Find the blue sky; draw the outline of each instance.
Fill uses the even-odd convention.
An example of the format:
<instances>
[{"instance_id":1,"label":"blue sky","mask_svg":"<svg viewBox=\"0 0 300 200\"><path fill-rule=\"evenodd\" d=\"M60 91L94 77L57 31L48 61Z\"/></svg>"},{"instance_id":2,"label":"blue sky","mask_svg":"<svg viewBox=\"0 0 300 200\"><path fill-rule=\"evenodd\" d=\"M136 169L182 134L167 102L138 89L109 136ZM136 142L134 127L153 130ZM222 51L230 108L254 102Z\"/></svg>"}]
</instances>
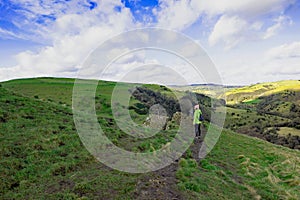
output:
<instances>
[{"instance_id":1,"label":"blue sky","mask_svg":"<svg viewBox=\"0 0 300 200\"><path fill-rule=\"evenodd\" d=\"M225 83L235 85L287 79L300 79L300 2L295 0L268 0L264 1L252 0L241 1L237 0L225 0L221 2L216 0L207 1L201 0L151 0L147 1L137 0L64 0L1 0L0 5L0 81L24 77L47 76L58 76L75 77L77 71L89 52L102 42L113 35L137 28L150 27L159 27L177 31L185 34L200 44L207 52L215 64ZM145 60L140 62L145 65Z\"/></svg>"}]
</instances>

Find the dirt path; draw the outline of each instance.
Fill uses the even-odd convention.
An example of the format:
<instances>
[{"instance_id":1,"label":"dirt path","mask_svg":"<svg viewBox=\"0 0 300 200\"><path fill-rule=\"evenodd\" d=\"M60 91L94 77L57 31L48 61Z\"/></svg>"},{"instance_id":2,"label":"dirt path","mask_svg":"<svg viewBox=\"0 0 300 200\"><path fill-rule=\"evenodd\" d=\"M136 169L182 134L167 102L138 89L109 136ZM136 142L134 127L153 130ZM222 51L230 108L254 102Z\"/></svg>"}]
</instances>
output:
<instances>
[{"instance_id":1,"label":"dirt path","mask_svg":"<svg viewBox=\"0 0 300 200\"><path fill-rule=\"evenodd\" d=\"M175 162L167 167L164 168L160 170L150 173L149 173L142 178L137 184L135 195L135 199L146 200L155 199L160 200L173 199L171 200L180 199L184 199L184 198L183 194L179 191L176 185L177 183L176 176L175 178L176 171L178 167L178 163Z\"/></svg>"},{"instance_id":2,"label":"dirt path","mask_svg":"<svg viewBox=\"0 0 300 200\"><path fill-rule=\"evenodd\" d=\"M152 199L159 200L174 200L189 199L183 192L178 189L177 184L178 180L176 178L176 172L178 168L178 160L172 164L164 168L154 172L149 173L144 176L138 181L135 194L135 199L144 200L154 200ZM198 153L203 140L202 140L203 136L201 139L195 139L193 143L190 148L192 152L193 158L198 158ZM200 159L195 159L198 161ZM182 156L185 157L185 155Z\"/></svg>"}]
</instances>

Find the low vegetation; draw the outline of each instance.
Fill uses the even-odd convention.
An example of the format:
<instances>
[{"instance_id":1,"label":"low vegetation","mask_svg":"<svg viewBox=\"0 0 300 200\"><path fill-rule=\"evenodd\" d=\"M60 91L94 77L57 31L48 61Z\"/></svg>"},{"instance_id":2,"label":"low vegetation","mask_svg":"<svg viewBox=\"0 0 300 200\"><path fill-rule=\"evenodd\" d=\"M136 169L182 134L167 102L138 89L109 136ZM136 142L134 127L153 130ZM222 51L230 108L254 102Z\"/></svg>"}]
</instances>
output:
<instances>
[{"instance_id":1,"label":"low vegetation","mask_svg":"<svg viewBox=\"0 0 300 200\"><path fill-rule=\"evenodd\" d=\"M3 199L154 199L170 199L174 197L183 199L300 199L300 181L300 151L289 149L297 147L288 145L278 146L262 140L233 132L234 131L251 135L250 131L264 135L276 135L294 141L295 134L284 134L283 131L291 131L277 126L281 125L290 128L287 124L294 123L293 119L284 115L280 116L270 113L259 113L251 105L265 102L264 100L248 103L249 107L243 108L244 104L229 108L224 130L219 141L211 153L204 159L199 161L195 155L201 143L194 143L187 152L176 162L162 170L144 174L130 174L113 170L98 162L85 148L82 144L74 126L71 105L73 79L42 78L18 80L1 83L0 92L0 170L1 174L0 185L0 194ZM129 107L131 116L136 123L142 125L148 117L149 106L159 103L164 103L159 99L168 99L170 104L168 124L155 136L144 140L135 138L124 133L117 125L112 113L111 102L111 95L116 83L112 82L99 81L95 99L95 104L98 120L106 135L115 145L128 150L138 152L152 152L167 144L175 137L179 125L177 118L183 110L178 110L177 102L173 99L174 95L167 87L152 85L141 86L130 101ZM211 105L210 98L200 94L195 95L189 92L177 92L181 98L190 98L195 102L200 101L202 108L206 114L203 129L204 133L209 127L209 112L218 112L218 105L224 105L224 101L220 100Z\"/></svg>"},{"instance_id":2,"label":"low vegetation","mask_svg":"<svg viewBox=\"0 0 300 200\"><path fill-rule=\"evenodd\" d=\"M227 105L228 104L234 104L244 102L251 102L251 101L263 96L268 96L274 94L280 93L286 91L300 91L300 81L298 80L286 80L288 81L283 81L266 83L262 83L256 84L249 86L229 90L221 97L226 98Z\"/></svg>"}]
</instances>

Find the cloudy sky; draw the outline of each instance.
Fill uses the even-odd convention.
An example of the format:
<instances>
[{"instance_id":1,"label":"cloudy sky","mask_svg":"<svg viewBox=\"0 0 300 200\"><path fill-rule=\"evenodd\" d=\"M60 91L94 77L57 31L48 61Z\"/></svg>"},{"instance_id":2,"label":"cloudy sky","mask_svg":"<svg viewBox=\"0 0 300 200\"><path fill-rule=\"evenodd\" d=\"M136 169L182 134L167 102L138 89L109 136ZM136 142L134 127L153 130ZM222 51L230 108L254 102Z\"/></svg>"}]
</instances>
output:
<instances>
[{"instance_id":1,"label":"cloudy sky","mask_svg":"<svg viewBox=\"0 0 300 200\"><path fill-rule=\"evenodd\" d=\"M0 0L0 81L25 77L51 76L60 77L76 77L78 70L89 53L107 39L123 32L138 28L151 27L159 27L183 33L202 46L215 64L225 84L233 85L250 84L260 82L288 79L300 79L300 2L295 0L225 0L221 1L213 0L206 1L202 0L53 0ZM137 60L131 59L131 63L118 63L121 69L123 64L129 66ZM147 59L138 63L146 65ZM131 56L140 60L142 56Z\"/></svg>"}]
</instances>

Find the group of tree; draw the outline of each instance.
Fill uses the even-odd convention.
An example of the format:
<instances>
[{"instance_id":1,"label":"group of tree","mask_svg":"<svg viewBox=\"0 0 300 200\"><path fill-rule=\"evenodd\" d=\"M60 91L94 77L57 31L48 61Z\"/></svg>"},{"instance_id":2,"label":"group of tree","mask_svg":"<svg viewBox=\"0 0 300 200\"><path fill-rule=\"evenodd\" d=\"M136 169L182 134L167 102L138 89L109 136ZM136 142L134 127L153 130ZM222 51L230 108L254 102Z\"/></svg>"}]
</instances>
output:
<instances>
[{"instance_id":1,"label":"group of tree","mask_svg":"<svg viewBox=\"0 0 300 200\"><path fill-rule=\"evenodd\" d=\"M193 115L193 105L199 104L203 114L205 120L210 121L211 112L214 107L221 105L225 106L225 100L220 100L212 99L202 94L195 93L187 91L181 98L177 99L175 96L162 94L161 92L150 89L146 87L136 87L135 90L131 91L132 96L136 99L140 101L140 103L136 103L135 105L130 107L130 109L134 109L137 113L142 114L147 114L151 106L158 104L165 108L168 115L170 119L171 119L175 112L180 112L186 115Z\"/></svg>"},{"instance_id":2,"label":"group of tree","mask_svg":"<svg viewBox=\"0 0 300 200\"><path fill-rule=\"evenodd\" d=\"M263 135L263 136L267 141L272 143L275 144L280 145L291 148L292 149L296 149L300 150L300 136L296 135L293 135L289 134L286 136L279 135L276 130L274 132L274 129L270 129L272 130L266 131Z\"/></svg>"}]
</instances>

